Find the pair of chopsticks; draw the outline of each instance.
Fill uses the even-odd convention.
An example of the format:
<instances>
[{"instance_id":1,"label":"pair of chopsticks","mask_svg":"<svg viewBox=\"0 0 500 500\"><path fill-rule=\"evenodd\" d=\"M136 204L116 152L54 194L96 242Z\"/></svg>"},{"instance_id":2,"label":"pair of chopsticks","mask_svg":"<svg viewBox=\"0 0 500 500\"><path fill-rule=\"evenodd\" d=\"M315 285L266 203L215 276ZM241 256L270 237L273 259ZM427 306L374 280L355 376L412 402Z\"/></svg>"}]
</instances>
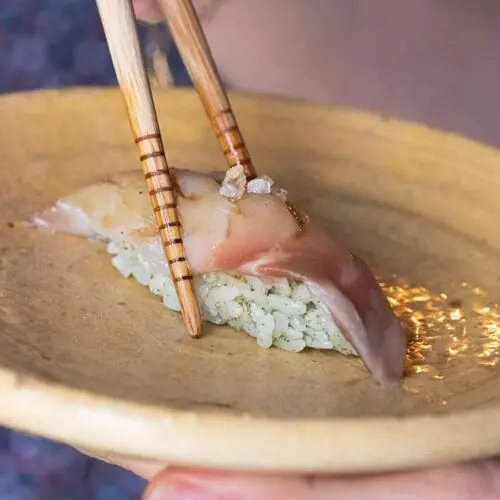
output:
<instances>
[{"instance_id":1,"label":"pair of chopsticks","mask_svg":"<svg viewBox=\"0 0 500 500\"><path fill-rule=\"evenodd\" d=\"M125 101L128 115L137 147L159 232L187 330L192 337L199 337L202 333L201 315L193 279L183 243L181 224L178 215L174 187L169 171L150 84L140 46L132 0L96 0L120 88ZM256 174L219 75L195 10L191 0L159 0L160 4L170 28L172 35L211 122L212 127L230 167L241 165L248 179L254 178Z\"/></svg>"}]
</instances>

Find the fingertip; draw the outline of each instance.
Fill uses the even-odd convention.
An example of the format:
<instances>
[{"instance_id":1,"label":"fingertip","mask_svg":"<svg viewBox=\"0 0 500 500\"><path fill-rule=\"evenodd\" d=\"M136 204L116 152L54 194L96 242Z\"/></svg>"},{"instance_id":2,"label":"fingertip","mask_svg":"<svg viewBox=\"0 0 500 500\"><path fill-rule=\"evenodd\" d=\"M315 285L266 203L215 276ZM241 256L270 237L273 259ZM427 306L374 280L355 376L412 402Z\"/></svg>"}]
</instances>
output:
<instances>
[{"instance_id":1,"label":"fingertip","mask_svg":"<svg viewBox=\"0 0 500 500\"><path fill-rule=\"evenodd\" d=\"M268 475L241 474L210 471L191 471L171 469L163 470L151 483L144 494L143 500L244 500L257 499L262 500L293 499L304 498L304 482L301 478L293 477L280 477Z\"/></svg>"},{"instance_id":2,"label":"fingertip","mask_svg":"<svg viewBox=\"0 0 500 500\"><path fill-rule=\"evenodd\" d=\"M133 0L133 4L135 13L138 20L151 24L155 24L163 21L163 14L156 1L154 0Z\"/></svg>"},{"instance_id":3,"label":"fingertip","mask_svg":"<svg viewBox=\"0 0 500 500\"><path fill-rule=\"evenodd\" d=\"M172 468L168 468L161 471L151 482L145 491L143 496L143 500L216 500L223 499L218 492L214 491L210 486L211 481L206 479L209 473L205 472L194 471L190 472ZM233 500L239 500L235 497Z\"/></svg>"}]
</instances>

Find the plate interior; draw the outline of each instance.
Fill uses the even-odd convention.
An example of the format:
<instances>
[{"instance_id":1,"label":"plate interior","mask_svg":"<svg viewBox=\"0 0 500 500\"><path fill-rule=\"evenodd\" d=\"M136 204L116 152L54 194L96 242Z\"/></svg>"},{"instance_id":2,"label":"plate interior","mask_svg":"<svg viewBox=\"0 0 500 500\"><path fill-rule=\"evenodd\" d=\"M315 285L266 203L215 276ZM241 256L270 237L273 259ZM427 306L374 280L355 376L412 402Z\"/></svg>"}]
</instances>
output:
<instances>
[{"instance_id":1,"label":"plate interior","mask_svg":"<svg viewBox=\"0 0 500 500\"><path fill-rule=\"evenodd\" d=\"M384 390L376 385L358 360L330 352L308 351L299 354L260 349L253 338L226 328L207 326L203 339L193 341L185 335L179 316L164 308L161 302L135 281L123 278L112 266L103 246L70 236L52 235L20 226L19 222L62 196L114 172L139 167L121 99L116 91L75 90L3 97L0 109L0 207L0 367L56 384L120 400L157 407L265 417L335 419L449 414L461 410L495 407L500 403L499 365L500 310L496 304L500 297L499 152L451 135L347 109L328 109L300 103L239 96L232 98L256 166L288 190L293 200L372 266L412 336L409 373L398 387ZM225 167L196 96L187 90L162 93L156 98L170 165L205 171Z\"/></svg>"}]
</instances>

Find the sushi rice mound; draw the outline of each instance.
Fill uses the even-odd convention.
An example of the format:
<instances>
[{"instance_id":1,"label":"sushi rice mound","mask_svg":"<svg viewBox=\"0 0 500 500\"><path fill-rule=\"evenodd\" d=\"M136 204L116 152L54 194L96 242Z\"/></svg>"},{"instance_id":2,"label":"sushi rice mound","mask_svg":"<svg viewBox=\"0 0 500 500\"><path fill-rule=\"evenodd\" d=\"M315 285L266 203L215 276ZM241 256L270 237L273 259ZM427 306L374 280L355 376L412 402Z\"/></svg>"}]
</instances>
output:
<instances>
[{"instance_id":1,"label":"sushi rice mound","mask_svg":"<svg viewBox=\"0 0 500 500\"><path fill-rule=\"evenodd\" d=\"M236 330L242 330L256 339L259 346L263 348L274 346L289 351L298 352L308 348L336 350L346 355L357 355L355 350L342 334L333 321L327 308L312 296L307 286L299 282L283 278L266 281L250 276L217 272L196 276L195 283L203 319L216 325L228 325ZM148 287L152 293L161 297L165 306L171 310L180 311L180 307L167 265L153 268L143 257L132 241L124 237L120 240L114 239L107 245L107 251L113 255L112 262L124 277L133 277L141 284Z\"/></svg>"}]
</instances>

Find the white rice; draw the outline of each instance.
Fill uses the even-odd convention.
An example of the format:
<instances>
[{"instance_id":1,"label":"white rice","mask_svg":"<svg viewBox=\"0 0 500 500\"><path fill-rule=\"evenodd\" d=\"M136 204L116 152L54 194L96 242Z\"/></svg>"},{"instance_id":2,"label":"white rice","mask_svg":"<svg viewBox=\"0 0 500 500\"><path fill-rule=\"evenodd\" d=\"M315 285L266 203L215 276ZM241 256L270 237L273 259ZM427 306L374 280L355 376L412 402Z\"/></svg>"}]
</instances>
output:
<instances>
[{"instance_id":1,"label":"white rice","mask_svg":"<svg viewBox=\"0 0 500 500\"><path fill-rule=\"evenodd\" d=\"M299 352L307 347L318 349L332 349L347 355L356 355L355 350L342 334L333 321L327 308L312 296L307 286L296 281L285 279L273 279L265 282L258 278L238 274L220 273L210 273L196 277L195 281L203 319L216 325L228 325L236 330L242 330L256 339L258 345L263 348L274 346L288 351ZM166 262L156 258L162 265L151 265L152 260L145 257L144 252L124 236L118 241L113 241L107 245L108 252L113 255L112 264L126 277L132 276L141 284L148 287L152 293L162 297L164 305L171 310L180 311L175 289ZM160 243L157 248L162 252Z\"/></svg>"}]
</instances>

